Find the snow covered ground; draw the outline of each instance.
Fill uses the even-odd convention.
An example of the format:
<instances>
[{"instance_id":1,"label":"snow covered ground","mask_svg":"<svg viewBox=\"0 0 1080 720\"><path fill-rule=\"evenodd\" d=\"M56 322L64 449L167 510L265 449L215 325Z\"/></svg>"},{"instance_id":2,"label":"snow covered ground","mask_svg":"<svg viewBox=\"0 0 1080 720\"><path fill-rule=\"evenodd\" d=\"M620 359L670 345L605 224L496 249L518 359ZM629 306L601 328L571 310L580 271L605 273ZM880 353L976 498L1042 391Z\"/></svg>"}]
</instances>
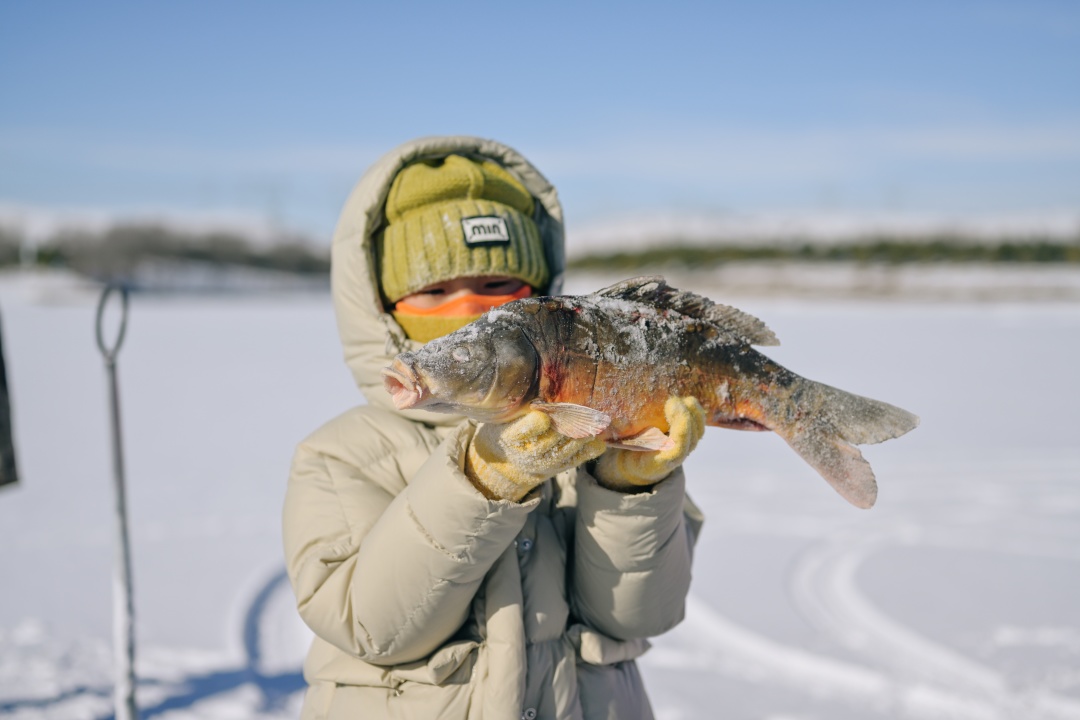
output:
<instances>
[{"instance_id":1,"label":"snow covered ground","mask_svg":"<svg viewBox=\"0 0 1080 720\"><path fill-rule=\"evenodd\" d=\"M660 719L846 720L887 718L1080 719L1080 304L837 302L730 296L713 287L708 294L759 315L784 342L767 354L801 374L905 407L921 415L923 425L907 437L863 450L877 472L882 492L876 509L862 512L846 504L775 436L712 429L688 463L691 492L709 518L695 558L695 579L686 622L658 641L641 663ZM298 668L308 640L282 576L278 519L292 447L309 431L359 400L342 360L328 297L302 294L259 298L133 298L128 338L119 358L134 554L141 707L145 718L295 718L302 684ZM22 484L0 491L0 716L15 718L105 718L111 714L111 501L105 375L93 338L94 295L57 280L24 281L0 278L0 302ZM573 292L596 287L583 278Z\"/></svg>"}]
</instances>

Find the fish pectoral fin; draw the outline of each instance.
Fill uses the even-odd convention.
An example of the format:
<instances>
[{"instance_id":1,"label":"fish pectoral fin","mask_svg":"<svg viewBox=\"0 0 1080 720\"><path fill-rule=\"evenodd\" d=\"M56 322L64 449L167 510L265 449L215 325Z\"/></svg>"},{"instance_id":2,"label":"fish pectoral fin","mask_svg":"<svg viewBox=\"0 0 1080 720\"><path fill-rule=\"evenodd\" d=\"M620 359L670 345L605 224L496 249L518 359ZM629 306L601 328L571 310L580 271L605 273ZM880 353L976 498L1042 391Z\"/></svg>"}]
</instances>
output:
<instances>
[{"instance_id":1,"label":"fish pectoral fin","mask_svg":"<svg viewBox=\"0 0 1080 720\"><path fill-rule=\"evenodd\" d=\"M533 401L530 406L549 415L553 425L558 432L570 438L578 438L595 437L608 428L611 422L611 417L605 413L588 407L571 403L548 403Z\"/></svg>"},{"instance_id":2,"label":"fish pectoral fin","mask_svg":"<svg viewBox=\"0 0 1080 720\"><path fill-rule=\"evenodd\" d=\"M633 451L659 451L672 449L675 445L675 441L656 427L651 427L635 435L620 439L616 442L608 442L609 447Z\"/></svg>"}]
</instances>

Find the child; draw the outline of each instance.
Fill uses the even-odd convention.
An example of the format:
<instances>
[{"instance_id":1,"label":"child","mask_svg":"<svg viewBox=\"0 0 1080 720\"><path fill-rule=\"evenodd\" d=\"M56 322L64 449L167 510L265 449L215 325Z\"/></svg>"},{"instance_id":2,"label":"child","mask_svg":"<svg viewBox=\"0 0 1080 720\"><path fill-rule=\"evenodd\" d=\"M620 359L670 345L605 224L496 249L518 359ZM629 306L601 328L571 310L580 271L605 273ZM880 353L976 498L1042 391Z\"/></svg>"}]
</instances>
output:
<instances>
[{"instance_id":1,"label":"child","mask_svg":"<svg viewBox=\"0 0 1080 720\"><path fill-rule=\"evenodd\" d=\"M685 497L681 464L704 432L703 411L694 399L671 398L665 407L675 448L656 452L609 451L597 438L571 439L556 433L543 413L535 411L504 425L477 425L463 418L424 411L397 411L382 387L380 371L396 354L462 327L486 310L530 293L557 293L564 267L562 213L554 188L517 152L497 142L467 137L433 137L406 143L377 162L358 183L341 214L332 249L333 297L346 360L368 402L327 423L298 446L284 509L284 550L299 612L316 636L303 670L309 684L303 718L537 719L653 717L634 659L649 647L646 638L662 633L682 620L692 551L702 518Z\"/></svg>"}]
</instances>

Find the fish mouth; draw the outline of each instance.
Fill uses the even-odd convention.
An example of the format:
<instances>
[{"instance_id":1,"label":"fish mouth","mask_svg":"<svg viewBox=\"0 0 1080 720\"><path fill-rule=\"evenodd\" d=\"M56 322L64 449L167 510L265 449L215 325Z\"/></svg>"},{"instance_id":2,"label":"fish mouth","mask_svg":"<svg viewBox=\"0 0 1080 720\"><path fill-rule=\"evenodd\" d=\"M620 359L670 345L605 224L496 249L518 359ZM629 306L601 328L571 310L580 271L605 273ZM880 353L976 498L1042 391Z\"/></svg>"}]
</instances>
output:
<instances>
[{"instance_id":1,"label":"fish mouth","mask_svg":"<svg viewBox=\"0 0 1080 720\"><path fill-rule=\"evenodd\" d=\"M406 410L417 406L423 398L425 390L424 385L410 366L401 360L396 358L391 365L381 370L384 388L391 396L395 406L399 410Z\"/></svg>"}]
</instances>

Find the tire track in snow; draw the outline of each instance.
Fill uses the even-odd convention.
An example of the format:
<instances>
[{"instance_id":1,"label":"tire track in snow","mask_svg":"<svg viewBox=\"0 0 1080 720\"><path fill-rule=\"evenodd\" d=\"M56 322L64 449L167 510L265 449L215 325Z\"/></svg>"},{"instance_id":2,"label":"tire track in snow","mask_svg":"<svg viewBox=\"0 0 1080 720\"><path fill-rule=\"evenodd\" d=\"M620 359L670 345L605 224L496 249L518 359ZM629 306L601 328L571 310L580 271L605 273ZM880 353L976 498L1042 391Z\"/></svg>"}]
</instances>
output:
<instances>
[{"instance_id":1,"label":"tire track in snow","mask_svg":"<svg viewBox=\"0 0 1080 720\"><path fill-rule=\"evenodd\" d=\"M683 657L679 663L670 662L666 665L681 664L700 671L702 656L716 661L717 671L724 674L768 680L817 698L861 706L878 715L916 720L1017 720L1014 716L985 699L930 686L922 683L900 682L877 670L842 661L772 640L738 625L719 614L700 598L692 595L687 598L687 616L680 629L694 644L699 653Z\"/></svg>"},{"instance_id":2,"label":"tire track in snow","mask_svg":"<svg viewBox=\"0 0 1080 720\"><path fill-rule=\"evenodd\" d=\"M873 666L842 661L770 639L731 622L699 598L688 599L686 620L671 636L681 647L658 645L645 663L696 671L711 666L717 674L785 687L812 696L828 696L889 717L920 718L989 718L997 720L1080 719L1080 705L1075 699L1050 692L999 694L993 688L1009 687L1003 676L961 656L937 659L955 674L929 678L892 671L889 661L894 649L873 651ZM969 459L948 466L948 482L940 477L941 461L906 473L912 482L899 487L887 517L917 529L922 544L1016 555L1080 560L1080 528L1075 521L1080 513L1073 480L1080 471L1080 459L1073 455L1036 463L1029 458L973 466ZM756 496L718 494L696 498L729 532L783 537L808 542L835 542L836 527L850 526L844 537L863 543L879 523L855 523L826 509L810 512L802 503L786 507L786 515L771 506L766 513ZM841 627L849 620L845 611L828 605L829 617ZM952 489L958 505L940 501L941 489ZM967 681L953 687L949 682L958 674ZM933 489L935 502L925 502ZM708 508L709 498L720 508ZM897 481L906 474L896 471Z\"/></svg>"},{"instance_id":3,"label":"tire track in snow","mask_svg":"<svg viewBox=\"0 0 1080 720\"><path fill-rule=\"evenodd\" d=\"M858 541L844 536L834 536L813 545L801 557L792 574L791 583L796 604L809 621L848 648L877 664L886 664L906 682L942 687L973 699L984 698L1011 718L1020 717L1038 720L1079 719L1080 701L1047 691L1013 692L1005 677L998 672L928 639L884 614L863 595L856 582L857 569L869 555L885 546L910 543L910 534L894 532L870 538L862 536Z\"/></svg>"}]
</instances>

